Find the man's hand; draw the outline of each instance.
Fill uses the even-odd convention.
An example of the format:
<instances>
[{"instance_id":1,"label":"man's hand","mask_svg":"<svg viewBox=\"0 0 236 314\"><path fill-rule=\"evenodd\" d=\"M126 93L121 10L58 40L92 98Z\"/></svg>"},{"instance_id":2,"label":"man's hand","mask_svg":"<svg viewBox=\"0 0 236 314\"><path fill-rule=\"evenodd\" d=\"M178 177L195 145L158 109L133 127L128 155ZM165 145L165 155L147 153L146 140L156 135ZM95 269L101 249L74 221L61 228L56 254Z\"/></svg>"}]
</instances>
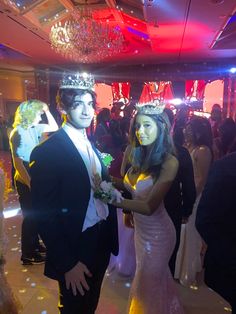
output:
<instances>
[{"instance_id":1,"label":"man's hand","mask_svg":"<svg viewBox=\"0 0 236 314\"><path fill-rule=\"evenodd\" d=\"M82 296L84 295L84 289L88 291L89 289L89 287L87 283L85 275L89 277L92 277L92 275L85 264L78 262L71 270L65 273L66 288L69 289L71 288L74 296L78 295L77 294L77 289Z\"/></svg>"}]
</instances>

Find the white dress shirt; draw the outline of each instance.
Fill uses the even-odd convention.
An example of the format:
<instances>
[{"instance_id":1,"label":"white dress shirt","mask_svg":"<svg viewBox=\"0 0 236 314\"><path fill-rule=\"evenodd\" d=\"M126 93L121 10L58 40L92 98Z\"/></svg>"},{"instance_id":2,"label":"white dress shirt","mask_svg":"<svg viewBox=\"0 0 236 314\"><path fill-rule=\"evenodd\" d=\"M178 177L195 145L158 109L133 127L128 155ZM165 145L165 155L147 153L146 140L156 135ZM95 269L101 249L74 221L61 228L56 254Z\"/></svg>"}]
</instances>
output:
<instances>
[{"instance_id":1,"label":"white dress shirt","mask_svg":"<svg viewBox=\"0 0 236 314\"><path fill-rule=\"evenodd\" d=\"M70 138L80 154L83 160L88 172L90 180L92 187L92 178L95 173L98 173L101 177L101 166L100 162L89 141L87 137L86 131L82 132L82 130L78 130L66 123L62 126L64 130ZM98 200L94 199L94 193L91 187L89 202L84 222L82 231L84 231L88 228L91 227L97 223L103 219L97 215L97 211L96 204ZM106 212L106 218L108 215L108 206L100 201L99 201L101 206L103 206ZM78 184L82 184L79 181Z\"/></svg>"}]
</instances>

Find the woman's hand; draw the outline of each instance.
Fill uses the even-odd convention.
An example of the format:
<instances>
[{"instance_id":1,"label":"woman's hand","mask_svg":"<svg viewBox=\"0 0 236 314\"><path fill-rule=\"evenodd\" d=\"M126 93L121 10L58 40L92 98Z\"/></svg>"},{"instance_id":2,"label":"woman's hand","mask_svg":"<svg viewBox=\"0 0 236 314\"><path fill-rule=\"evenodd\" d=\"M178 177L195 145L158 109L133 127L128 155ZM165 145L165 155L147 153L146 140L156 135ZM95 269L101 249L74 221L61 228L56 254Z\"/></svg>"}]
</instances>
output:
<instances>
[{"instance_id":1,"label":"woman's hand","mask_svg":"<svg viewBox=\"0 0 236 314\"><path fill-rule=\"evenodd\" d=\"M95 173L93 176L92 180L93 182L93 188L96 189L100 189L100 184L101 186L102 179L98 173Z\"/></svg>"},{"instance_id":2,"label":"woman's hand","mask_svg":"<svg viewBox=\"0 0 236 314\"><path fill-rule=\"evenodd\" d=\"M49 108L47 104L45 102L43 106L43 111L45 112L49 111Z\"/></svg>"},{"instance_id":3,"label":"woman's hand","mask_svg":"<svg viewBox=\"0 0 236 314\"><path fill-rule=\"evenodd\" d=\"M134 228L134 224L133 215L132 213L126 213L124 214L123 215L123 222L126 227L130 228Z\"/></svg>"}]
</instances>

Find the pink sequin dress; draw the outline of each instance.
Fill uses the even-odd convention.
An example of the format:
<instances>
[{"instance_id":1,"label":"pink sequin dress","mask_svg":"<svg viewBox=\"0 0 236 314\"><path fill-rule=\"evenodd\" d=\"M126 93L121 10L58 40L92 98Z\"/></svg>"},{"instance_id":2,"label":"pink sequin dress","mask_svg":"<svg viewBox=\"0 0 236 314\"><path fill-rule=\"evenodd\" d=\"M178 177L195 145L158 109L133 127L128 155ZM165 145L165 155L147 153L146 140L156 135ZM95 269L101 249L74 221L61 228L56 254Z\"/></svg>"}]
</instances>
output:
<instances>
[{"instance_id":1,"label":"pink sequin dress","mask_svg":"<svg viewBox=\"0 0 236 314\"><path fill-rule=\"evenodd\" d=\"M129 314L184 314L183 309L176 292L175 284L169 269L168 264L171 255L175 245L175 228L162 203L153 214L149 216L134 213L135 233L136 264L136 273L131 288L129 304ZM124 181L127 189L132 193L133 199L146 199L148 194L153 186L153 180L151 176L143 177L138 178L136 185L132 186L129 181L127 174L124 179Z\"/></svg>"}]
</instances>

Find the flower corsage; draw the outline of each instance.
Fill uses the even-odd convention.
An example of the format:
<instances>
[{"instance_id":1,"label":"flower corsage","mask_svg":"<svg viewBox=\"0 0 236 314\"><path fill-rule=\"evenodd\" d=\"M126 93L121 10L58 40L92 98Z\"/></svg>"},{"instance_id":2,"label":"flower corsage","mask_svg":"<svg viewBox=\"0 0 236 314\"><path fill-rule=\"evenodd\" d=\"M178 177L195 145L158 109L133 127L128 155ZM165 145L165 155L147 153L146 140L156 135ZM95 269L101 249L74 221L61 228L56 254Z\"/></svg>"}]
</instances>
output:
<instances>
[{"instance_id":1,"label":"flower corsage","mask_svg":"<svg viewBox=\"0 0 236 314\"><path fill-rule=\"evenodd\" d=\"M110 168L111 164L114 159L110 154L106 153L99 152L100 157L104 165L108 168Z\"/></svg>"},{"instance_id":2,"label":"flower corsage","mask_svg":"<svg viewBox=\"0 0 236 314\"><path fill-rule=\"evenodd\" d=\"M100 178L99 174L96 174L94 177L93 181L94 183L94 197L98 199L99 199L105 203L114 203L112 202L120 203L123 199L122 195L112 184L112 182L102 181L101 176Z\"/></svg>"}]
</instances>

